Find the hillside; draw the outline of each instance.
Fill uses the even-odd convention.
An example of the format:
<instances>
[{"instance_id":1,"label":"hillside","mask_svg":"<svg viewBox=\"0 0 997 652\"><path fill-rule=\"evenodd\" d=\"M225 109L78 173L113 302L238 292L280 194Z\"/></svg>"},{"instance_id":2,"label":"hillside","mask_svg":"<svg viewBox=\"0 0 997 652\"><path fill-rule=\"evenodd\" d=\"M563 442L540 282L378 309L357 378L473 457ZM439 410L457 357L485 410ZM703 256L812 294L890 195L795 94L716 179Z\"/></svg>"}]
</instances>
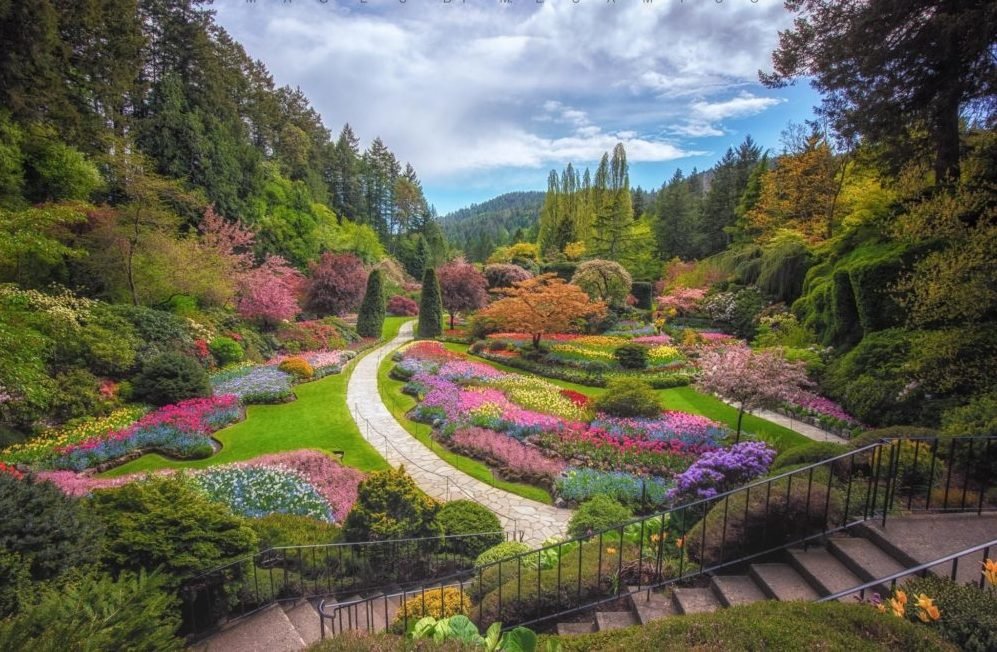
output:
<instances>
[{"instance_id":1,"label":"hillside","mask_svg":"<svg viewBox=\"0 0 997 652\"><path fill-rule=\"evenodd\" d=\"M441 218L441 225L448 240L455 247L462 250L473 260L484 260L495 247L505 245L516 240L517 231L522 230L523 239L535 239L535 229L544 196L544 192L534 191L506 193L490 200L455 211Z\"/></svg>"}]
</instances>

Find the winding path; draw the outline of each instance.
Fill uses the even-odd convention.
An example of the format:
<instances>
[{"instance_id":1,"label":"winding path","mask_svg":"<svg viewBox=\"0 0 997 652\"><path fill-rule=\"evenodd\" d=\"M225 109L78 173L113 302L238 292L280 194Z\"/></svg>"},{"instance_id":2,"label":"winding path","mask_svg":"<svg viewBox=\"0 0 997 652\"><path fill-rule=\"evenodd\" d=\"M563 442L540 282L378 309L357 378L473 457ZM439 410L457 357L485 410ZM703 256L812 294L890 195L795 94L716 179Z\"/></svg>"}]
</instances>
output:
<instances>
[{"instance_id":1,"label":"winding path","mask_svg":"<svg viewBox=\"0 0 997 652\"><path fill-rule=\"evenodd\" d=\"M378 366L385 356L412 339L413 322L407 322L393 340L364 356L354 368L347 387L347 401L356 422L365 439L381 453L392 466L403 465L419 487L432 497L444 501L464 498L482 504L496 513L506 530L521 533L523 542L538 547L546 538L564 534L571 515L570 511L530 500L491 486L458 470L440 458L431 450L408 433L394 417L380 399L377 378Z\"/></svg>"}]
</instances>

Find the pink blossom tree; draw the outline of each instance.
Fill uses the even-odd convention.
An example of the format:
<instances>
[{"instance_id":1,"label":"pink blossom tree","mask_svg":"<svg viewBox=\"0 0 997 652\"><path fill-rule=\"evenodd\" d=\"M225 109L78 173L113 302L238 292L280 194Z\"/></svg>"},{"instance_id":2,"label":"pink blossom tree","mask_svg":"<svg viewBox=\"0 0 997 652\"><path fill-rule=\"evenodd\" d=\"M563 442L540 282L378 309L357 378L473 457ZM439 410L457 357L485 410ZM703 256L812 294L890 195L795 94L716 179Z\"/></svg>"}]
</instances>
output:
<instances>
[{"instance_id":1,"label":"pink blossom tree","mask_svg":"<svg viewBox=\"0 0 997 652\"><path fill-rule=\"evenodd\" d=\"M443 305L450 314L450 328L454 329L455 317L458 313L476 310L485 306L488 300L488 282L484 275L473 265L467 262L462 258L458 258L438 268L437 273L441 291Z\"/></svg>"},{"instance_id":2,"label":"pink blossom tree","mask_svg":"<svg viewBox=\"0 0 997 652\"><path fill-rule=\"evenodd\" d=\"M666 295L658 297L659 309L667 314L674 315L687 315L696 309L705 296L705 290L698 288L689 288L679 287L674 289Z\"/></svg>"},{"instance_id":3,"label":"pink blossom tree","mask_svg":"<svg viewBox=\"0 0 997 652\"><path fill-rule=\"evenodd\" d=\"M780 349L766 349L753 352L748 346L739 343L714 349L705 353L699 360L700 373L699 387L738 404L737 432L735 442L739 441L744 413L760 408L775 407L781 402L793 400L810 382L807 378L803 362L787 362Z\"/></svg>"},{"instance_id":4,"label":"pink blossom tree","mask_svg":"<svg viewBox=\"0 0 997 652\"><path fill-rule=\"evenodd\" d=\"M302 275L279 256L268 256L261 265L242 274L239 280L239 294L237 309L240 315L246 319L259 321L268 326L272 326L282 321L293 319L300 311L297 296L301 290L304 280Z\"/></svg>"}]
</instances>

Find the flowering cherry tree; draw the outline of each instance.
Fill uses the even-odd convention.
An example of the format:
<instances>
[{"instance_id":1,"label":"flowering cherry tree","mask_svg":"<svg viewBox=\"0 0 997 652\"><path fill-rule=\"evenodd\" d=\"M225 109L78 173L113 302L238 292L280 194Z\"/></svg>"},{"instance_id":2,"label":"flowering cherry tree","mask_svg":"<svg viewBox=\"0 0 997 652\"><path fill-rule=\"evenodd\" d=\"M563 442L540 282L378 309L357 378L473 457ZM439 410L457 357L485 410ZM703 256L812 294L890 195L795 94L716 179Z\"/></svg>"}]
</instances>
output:
<instances>
[{"instance_id":1,"label":"flowering cherry tree","mask_svg":"<svg viewBox=\"0 0 997 652\"><path fill-rule=\"evenodd\" d=\"M744 344L735 344L708 351L699 359L700 372L699 387L736 403L739 409L735 442L739 440L744 413L760 408L773 407L784 401L792 401L809 382L802 362L788 362L779 349L767 349L754 351Z\"/></svg>"},{"instance_id":2,"label":"flowering cherry tree","mask_svg":"<svg viewBox=\"0 0 997 652\"><path fill-rule=\"evenodd\" d=\"M237 310L242 317L271 325L291 319L300 312L297 296L303 283L303 277L282 258L278 256L268 256L262 265L241 275Z\"/></svg>"}]
</instances>

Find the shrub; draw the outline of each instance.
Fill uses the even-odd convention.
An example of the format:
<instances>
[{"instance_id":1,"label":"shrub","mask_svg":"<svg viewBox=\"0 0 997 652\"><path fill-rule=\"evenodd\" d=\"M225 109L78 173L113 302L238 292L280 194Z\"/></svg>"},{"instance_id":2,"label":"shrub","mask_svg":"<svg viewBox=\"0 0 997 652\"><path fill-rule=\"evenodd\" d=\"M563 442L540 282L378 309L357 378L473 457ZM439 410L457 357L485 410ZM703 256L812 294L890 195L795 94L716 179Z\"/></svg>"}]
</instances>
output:
<instances>
[{"instance_id":1,"label":"shrub","mask_svg":"<svg viewBox=\"0 0 997 652\"><path fill-rule=\"evenodd\" d=\"M992 591L982 591L976 586L958 584L946 578L928 576L909 580L903 587L911 600L916 601L915 596L922 593L933 599L942 617L931 625L946 639L967 652L987 652L997 649L997 595ZM908 607L909 619L919 622L912 604Z\"/></svg>"},{"instance_id":2,"label":"shrub","mask_svg":"<svg viewBox=\"0 0 997 652\"><path fill-rule=\"evenodd\" d=\"M428 267L425 271L423 279L417 331L417 336L421 338L433 338L439 336L442 332L442 319L443 313L441 289L434 268Z\"/></svg>"},{"instance_id":3,"label":"shrub","mask_svg":"<svg viewBox=\"0 0 997 652\"><path fill-rule=\"evenodd\" d=\"M211 340L208 346L211 353L215 359L219 366L223 366L234 363L240 362L244 359L245 354L240 344L233 339L228 337L220 336Z\"/></svg>"},{"instance_id":4,"label":"shrub","mask_svg":"<svg viewBox=\"0 0 997 652\"><path fill-rule=\"evenodd\" d=\"M476 557L486 550L502 542L504 537L500 520L487 508L468 499L446 502L435 517L445 536L487 533L493 533L487 536L478 536L448 541L445 546L446 551L472 558Z\"/></svg>"},{"instance_id":5,"label":"shrub","mask_svg":"<svg viewBox=\"0 0 997 652\"><path fill-rule=\"evenodd\" d=\"M607 387L607 391L594 400L594 407L597 412L603 412L612 416L629 417L652 417L661 413L661 407L657 395L649 384L639 379L620 378L609 380Z\"/></svg>"},{"instance_id":6,"label":"shrub","mask_svg":"<svg viewBox=\"0 0 997 652\"><path fill-rule=\"evenodd\" d=\"M775 450L761 442L742 442L725 449L719 449L705 453L693 463L690 467L675 478L675 487L669 492L669 496L676 505L714 496L743 485L766 472L775 457Z\"/></svg>"},{"instance_id":7,"label":"shrub","mask_svg":"<svg viewBox=\"0 0 997 652\"><path fill-rule=\"evenodd\" d=\"M101 381L87 370L79 368L73 368L55 376L55 392L52 398L51 415L60 421L68 420L88 416L106 414L111 403L100 392Z\"/></svg>"},{"instance_id":8,"label":"shrub","mask_svg":"<svg viewBox=\"0 0 997 652\"><path fill-rule=\"evenodd\" d=\"M403 630L405 622L417 621L426 616L431 616L438 619L459 615L469 616L471 612L472 602L469 596L460 589L452 587L445 587L437 589L427 589L407 600L399 609L392 627L392 631L399 632Z\"/></svg>"},{"instance_id":9,"label":"shrub","mask_svg":"<svg viewBox=\"0 0 997 652\"><path fill-rule=\"evenodd\" d=\"M359 310L357 325L357 333L362 337L381 338L385 316L384 284L381 271L375 268L368 276L365 294Z\"/></svg>"},{"instance_id":10,"label":"shrub","mask_svg":"<svg viewBox=\"0 0 997 652\"><path fill-rule=\"evenodd\" d=\"M854 437L849 440L849 445L855 449L864 447L877 442L882 439L921 437L933 438L941 436L940 432L934 429L914 426L892 426L890 427L867 430Z\"/></svg>"},{"instance_id":11,"label":"shrub","mask_svg":"<svg viewBox=\"0 0 997 652\"><path fill-rule=\"evenodd\" d=\"M484 274L488 284L489 289L506 288L511 287L516 283L531 278L532 274L527 270L517 265L502 263L485 265L484 270Z\"/></svg>"},{"instance_id":12,"label":"shrub","mask_svg":"<svg viewBox=\"0 0 997 652\"><path fill-rule=\"evenodd\" d=\"M418 315L419 310L417 302L410 298L402 295L395 295L390 298L387 303L387 310L391 315L398 316L414 316Z\"/></svg>"},{"instance_id":13,"label":"shrub","mask_svg":"<svg viewBox=\"0 0 997 652\"><path fill-rule=\"evenodd\" d=\"M570 520L568 526L568 534L573 537L578 537L603 531L626 522L633 517L633 513L626 507L616 500L606 495L597 495L581 504Z\"/></svg>"},{"instance_id":14,"label":"shrub","mask_svg":"<svg viewBox=\"0 0 997 652\"><path fill-rule=\"evenodd\" d=\"M356 309L360 302L364 292L367 275L362 262L357 256L347 253L337 254L325 252L317 263L312 264L309 269L311 277L307 284L305 295L305 302L308 309L321 316L332 315L342 315Z\"/></svg>"},{"instance_id":15,"label":"shrub","mask_svg":"<svg viewBox=\"0 0 997 652\"><path fill-rule=\"evenodd\" d=\"M653 285L648 282L634 281L630 290L636 301L636 307L642 310L651 310L653 307Z\"/></svg>"},{"instance_id":16,"label":"shrub","mask_svg":"<svg viewBox=\"0 0 997 652\"><path fill-rule=\"evenodd\" d=\"M579 265L573 275L570 282L579 287L593 300L601 300L612 306L623 306L630 293L632 278L629 272L621 265L613 261L596 259L584 262Z\"/></svg>"},{"instance_id":17,"label":"shrub","mask_svg":"<svg viewBox=\"0 0 997 652\"><path fill-rule=\"evenodd\" d=\"M613 354L615 358L624 369L645 369L648 365L648 348L640 344L627 344L616 348Z\"/></svg>"},{"instance_id":18,"label":"shrub","mask_svg":"<svg viewBox=\"0 0 997 652\"><path fill-rule=\"evenodd\" d=\"M208 376L205 370L194 358L176 353L166 353L157 356L148 361L133 381L133 395L136 399L160 406L176 403L189 398L211 396L211 388Z\"/></svg>"},{"instance_id":19,"label":"shrub","mask_svg":"<svg viewBox=\"0 0 997 652\"><path fill-rule=\"evenodd\" d=\"M340 536L340 529L336 526L325 521L298 515L277 513L273 513L260 518L249 519L249 525L258 536L260 550L274 547L300 545L322 545L336 542Z\"/></svg>"},{"instance_id":20,"label":"shrub","mask_svg":"<svg viewBox=\"0 0 997 652\"><path fill-rule=\"evenodd\" d=\"M344 523L343 535L347 541L367 541L438 536L442 533L442 529L435 519L440 505L421 491L402 467L371 473L359 484L357 500Z\"/></svg>"},{"instance_id":21,"label":"shrub","mask_svg":"<svg viewBox=\"0 0 997 652\"><path fill-rule=\"evenodd\" d=\"M686 538L689 555L704 567L760 552L822 532L825 528L825 506L828 514L828 523L840 521L844 500L842 493L832 486L828 497L828 479L826 469L814 472L812 485L808 481L809 477L792 476L772 482L770 489L735 493L729 499L719 500L710 508L705 518L692 527ZM700 508L690 508L696 513Z\"/></svg>"},{"instance_id":22,"label":"shrub","mask_svg":"<svg viewBox=\"0 0 997 652\"><path fill-rule=\"evenodd\" d=\"M315 372L314 368L303 358L299 357L293 357L285 360L280 363L278 367L280 371L291 374L300 380L306 380L312 378Z\"/></svg>"},{"instance_id":23,"label":"shrub","mask_svg":"<svg viewBox=\"0 0 997 652\"><path fill-rule=\"evenodd\" d=\"M475 561L475 566L484 566L528 552L531 548L527 545L521 542L515 541L505 541L489 548L480 554Z\"/></svg>"},{"instance_id":24,"label":"shrub","mask_svg":"<svg viewBox=\"0 0 997 652\"><path fill-rule=\"evenodd\" d=\"M793 447L779 454L775 459L771 467L774 472L787 467L803 464L813 464L848 452L849 446L832 442L813 442Z\"/></svg>"},{"instance_id":25,"label":"shrub","mask_svg":"<svg viewBox=\"0 0 997 652\"><path fill-rule=\"evenodd\" d=\"M51 483L16 478L10 473L0 472L0 547L1 552L17 554L35 581L55 578L70 569L90 563L98 553L101 542L98 523L88 515L78 500L69 498Z\"/></svg>"},{"instance_id":26,"label":"shrub","mask_svg":"<svg viewBox=\"0 0 997 652\"><path fill-rule=\"evenodd\" d=\"M156 477L131 483L116 489L95 491L91 500L96 512L106 524L107 537L103 552L104 562L114 569L135 571L162 568L167 586L174 587L197 573L241 557L255 550L258 538L244 519L233 515L229 509L211 500L187 481L182 475L168 477Z\"/></svg>"}]
</instances>

